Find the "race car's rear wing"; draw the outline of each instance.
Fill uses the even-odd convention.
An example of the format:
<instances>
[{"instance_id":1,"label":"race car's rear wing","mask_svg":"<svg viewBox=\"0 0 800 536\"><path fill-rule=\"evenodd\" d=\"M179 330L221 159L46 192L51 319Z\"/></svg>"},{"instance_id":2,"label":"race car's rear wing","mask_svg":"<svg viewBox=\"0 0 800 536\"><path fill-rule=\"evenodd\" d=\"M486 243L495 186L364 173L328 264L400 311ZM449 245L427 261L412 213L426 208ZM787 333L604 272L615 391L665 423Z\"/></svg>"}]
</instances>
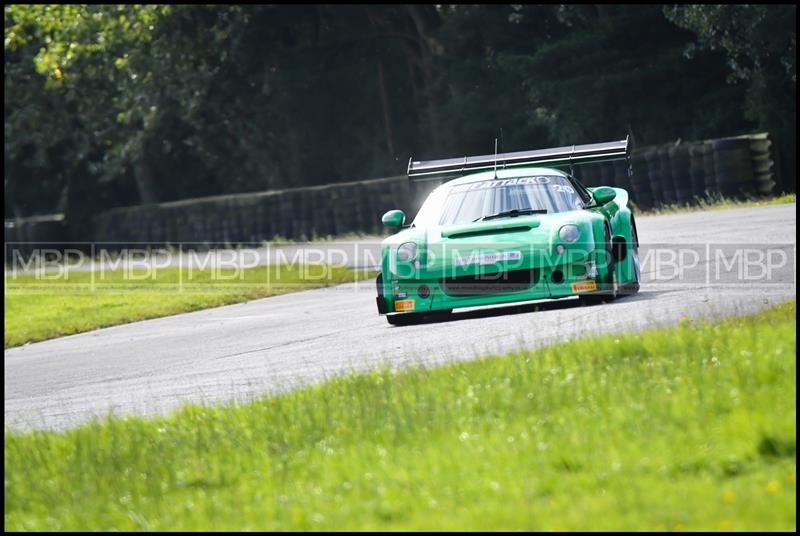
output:
<instances>
[{"instance_id":1,"label":"race car's rear wing","mask_svg":"<svg viewBox=\"0 0 800 536\"><path fill-rule=\"evenodd\" d=\"M523 151L488 155L425 161L414 161L410 158L407 173L410 181L437 180L447 175L482 170L537 164L545 165L549 167L561 167L593 162L629 159L630 152L628 136L624 140L601 143L567 146L548 149Z\"/></svg>"}]
</instances>

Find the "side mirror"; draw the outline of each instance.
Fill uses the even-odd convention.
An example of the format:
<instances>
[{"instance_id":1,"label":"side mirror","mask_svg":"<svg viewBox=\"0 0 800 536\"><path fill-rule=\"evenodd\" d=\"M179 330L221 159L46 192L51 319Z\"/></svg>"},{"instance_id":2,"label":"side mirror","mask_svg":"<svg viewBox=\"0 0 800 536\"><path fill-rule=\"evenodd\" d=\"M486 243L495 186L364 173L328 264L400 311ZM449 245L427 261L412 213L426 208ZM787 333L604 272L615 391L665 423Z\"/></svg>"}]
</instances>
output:
<instances>
[{"instance_id":1,"label":"side mirror","mask_svg":"<svg viewBox=\"0 0 800 536\"><path fill-rule=\"evenodd\" d=\"M599 187L593 191L593 196L595 200L598 205L604 205L613 200L616 196L616 192L612 188L608 187Z\"/></svg>"},{"instance_id":2,"label":"side mirror","mask_svg":"<svg viewBox=\"0 0 800 536\"><path fill-rule=\"evenodd\" d=\"M398 230L403 224L405 220L405 213L401 210L390 210L383 215L382 220L383 225L390 229L394 231Z\"/></svg>"}]
</instances>

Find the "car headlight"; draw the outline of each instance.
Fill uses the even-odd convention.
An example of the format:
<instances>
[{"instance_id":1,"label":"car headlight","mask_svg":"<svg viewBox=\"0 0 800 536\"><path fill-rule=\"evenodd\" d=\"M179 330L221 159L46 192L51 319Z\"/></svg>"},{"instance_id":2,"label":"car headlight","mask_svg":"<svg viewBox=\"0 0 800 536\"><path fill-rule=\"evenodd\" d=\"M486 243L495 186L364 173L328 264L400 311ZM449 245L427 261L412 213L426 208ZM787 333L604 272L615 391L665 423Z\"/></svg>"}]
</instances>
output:
<instances>
[{"instance_id":1,"label":"car headlight","mask_svg":"<svg viewBox=\"0 0 800 536\"><path fill-rule=\"evenodd\" d=\"M559 231L559 236L560 240L566 243L573 243L579 238L580 234L579 228L576 225L570 224L561 227Z\"/></svg>"},{"instance_id":2,"label":"car headlight","mask_svg":"<svg viewBox=\"0 0 800 536\"><path fill-rule=\"evenodd\" d=\"M400 245L397 251L398 258L402 261L409 261L414 259L417 255L417 244L413 242L407 242Z\"/></svg>"}]
</instances>

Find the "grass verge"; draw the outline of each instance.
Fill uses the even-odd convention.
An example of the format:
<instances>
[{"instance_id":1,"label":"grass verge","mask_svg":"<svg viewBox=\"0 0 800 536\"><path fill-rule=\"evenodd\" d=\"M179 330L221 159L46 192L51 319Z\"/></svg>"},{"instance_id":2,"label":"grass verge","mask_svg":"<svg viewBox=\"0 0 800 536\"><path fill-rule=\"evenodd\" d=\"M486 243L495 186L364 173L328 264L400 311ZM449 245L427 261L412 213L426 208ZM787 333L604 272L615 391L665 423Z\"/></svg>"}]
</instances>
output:
<instances>
[{"instance_id":1,"label":"grass verge","mask_svg":"<svg viewBox=\"0 0 800 536\"><path fill-rule=\"evenodd\" d=\"M235 303L297 291L350 282L375 275L369 272L357 272L338 266L291 264L262 266L244 269L226 268L179 269L174 267L130 270L118 269L92 273L72 271L53 274L6 274L4 300L4 342L6 348L30 342L141 320Z\"/></svg>"},{"instance_id":2,"label":"grass verge","mask_svg":"<svg viewBox=\"0 0 800 536\"><path fill-rule=\"evenodd\" d=\"M388 370L346 377L245 405L190 406L164 419L109 419L66 432L5 433L5 530L581 530L795 530L796 521L796 312L794 300L752 316L716 322L682 323L678 327L580 340L532 352L459 363L430 370L414 368L396 374Z\"/></svg>"},{"instance_id":3,"label":"grass verge","mask_svg":"<svg viewBox=\"0 0 800 536\"><path fill-rule=\"evenodd\" d=\"M689 205L681 205L677 204L663 205L657 208L640 211L642 216L668 214L709 210L723 210L735 208L755 207L784 204L796 203L796 194L792 193L769 198L756 198L741 200L727 198L720 196L714 196L702 199L696 199L695 204Z\"/></svg>"}]
</instances>

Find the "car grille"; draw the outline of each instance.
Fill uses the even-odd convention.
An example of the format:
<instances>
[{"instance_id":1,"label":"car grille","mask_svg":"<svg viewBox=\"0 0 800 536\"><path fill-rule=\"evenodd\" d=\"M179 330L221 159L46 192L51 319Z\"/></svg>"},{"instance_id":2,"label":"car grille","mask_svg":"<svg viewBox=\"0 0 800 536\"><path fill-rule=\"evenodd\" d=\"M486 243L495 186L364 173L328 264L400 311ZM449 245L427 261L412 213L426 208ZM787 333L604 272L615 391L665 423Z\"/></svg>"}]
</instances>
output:
<instances>
[{"instance_id":1,"label":"car grille","mask_svg":"<svg viewBox=\"0 0 800 536\"><path fill-rule=\"evenodd\" d=\"M535 285L539 278L539 269L524 269L507 271L491 274L481 274L444 278L440 281L445 294L453 296L477 296L524 291Z\"/></svg>"}]
</instances>

